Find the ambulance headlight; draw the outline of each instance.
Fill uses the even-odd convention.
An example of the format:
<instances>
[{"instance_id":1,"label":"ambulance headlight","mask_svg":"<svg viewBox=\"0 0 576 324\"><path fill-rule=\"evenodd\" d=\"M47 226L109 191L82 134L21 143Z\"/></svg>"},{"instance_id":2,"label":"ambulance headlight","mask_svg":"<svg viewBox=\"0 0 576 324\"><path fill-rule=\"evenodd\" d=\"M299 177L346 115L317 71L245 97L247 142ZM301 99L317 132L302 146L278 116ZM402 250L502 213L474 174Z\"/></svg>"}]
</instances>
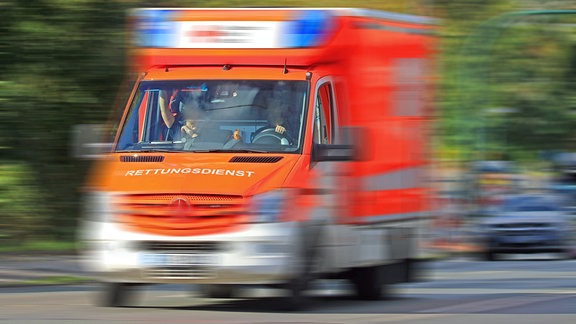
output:
<instances>
[{"instance_id":1,"label":"ambulance headlight","mask_svg":"<svg viewBox=\"0 0 576 324\"><path fill-rule=\"evenodd\" d=\"M265 223L280 222L282 214L285 210L286 203L288 199L289 194L287 190L275 190L253 196L250 206L250 213L252 217L251 222L256 223Z\"/></svg>"},{"instance_id":2,"label":"ambulance headlight","mask_svg":"<svg viewBox=\"0 0 576 324\"><path fill-rule=\"evenodd\" d=\"M112 219L112 207L111 209L112 195L104 192L89 192L84 198L84 210L83 215L85 219L89 221L100 222L110 222Z\"/></svg>"}]
</instances>

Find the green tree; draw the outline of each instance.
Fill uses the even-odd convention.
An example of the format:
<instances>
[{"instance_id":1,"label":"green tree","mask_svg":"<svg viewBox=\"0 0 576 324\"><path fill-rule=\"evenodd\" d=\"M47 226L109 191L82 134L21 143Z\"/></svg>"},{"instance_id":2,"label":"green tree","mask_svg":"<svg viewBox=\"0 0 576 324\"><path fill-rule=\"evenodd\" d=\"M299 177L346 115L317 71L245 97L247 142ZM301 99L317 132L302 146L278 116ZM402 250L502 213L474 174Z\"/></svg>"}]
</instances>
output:
<instances>
[{"instance_id":1,"label":"green tree","mask_svg":"<svg viewBox=\"0 0 576 324\"><path fill-rule=\"evenodd\" d=\"M11 224L12 233L50 233L54 239L71 239L75 230L79 207L78 189L82 183L89 163L72 159L69 155L70 132L73 125L84 123L102 123L109 117L111 107L122 108L124 104L118 90L127 78L126 39L126 11L137 6L172 7L237 7L270 6L270 1L241 0L26 0L0 0L0 143L0 211L0 224ZM571 112L576 108L574 91L576 62L574 39L566 29L556 35L519 28L508 34L494 51L497 58L491 68L489 105L504 107L522 107L522 119L492 120L491 128L505 127L510 145L526 150L535 150L537 145L549 143L556 137L565 138L562 145L567 148L573 140L568 131L572 124ZM364 0L355 2L353 6L416 14L428 14L442 19L438 31L437 73L439 77L437 87L438 135L442 145L469 150L476 139L470 123L469 112L483 107L461 106L465 95L485 87L460 77L462 63L472 63L481 68L484 60L473 52L467 57L461 57L462 49L469 35L486 19L519 7L518 1L481 0L396 0L392 1ZM349 7L350 0L318 0L312 4L307 0L277 0L273 6L314 7ZM531 138L525 136L528 125L542 124L541 130ZM486 44L473 44L480 47Z\"/></svg>"},{"instance_id":2,"label":"green tree","mask_svg":"<svg viewBox=\"0 0 576 324\"><path fill-rule=\"evenodd\" d=\"M129 6L125 2L96 0L54 1L12 1L3 5L9 13L10 19L3 23L2 56L9 59L3 62L2 83L1 136L4 160L24 161L29 165L37 187L44 195L36 203L47 217L55 238L70 238L73 233L77 211L78 185L83 177L86 164L69 158L70 129L75 123L102 121L106 116L124 72L124 22L125 11Z\"/></svg>"}]
</instances>

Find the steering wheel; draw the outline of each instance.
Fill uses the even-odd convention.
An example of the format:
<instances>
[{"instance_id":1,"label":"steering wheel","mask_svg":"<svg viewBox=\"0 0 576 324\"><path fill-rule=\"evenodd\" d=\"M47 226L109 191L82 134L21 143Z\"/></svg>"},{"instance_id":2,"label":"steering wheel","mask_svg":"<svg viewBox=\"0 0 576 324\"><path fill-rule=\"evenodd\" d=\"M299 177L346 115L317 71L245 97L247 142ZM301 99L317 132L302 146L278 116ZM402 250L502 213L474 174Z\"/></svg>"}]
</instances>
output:
<instances>
[{"instance_id":1,"label":"steering wheel","mask_svg":"<svg viewBox=\"0 0 576 324\"><path fill-rule=\"evenodd\" d=\"M293 143L286 133L281 134L275 131L275 128L262 128L255 132L252 138L252 143L257 144L266 144L285 145L289 145Z\"/></svg>"}]
</instances>

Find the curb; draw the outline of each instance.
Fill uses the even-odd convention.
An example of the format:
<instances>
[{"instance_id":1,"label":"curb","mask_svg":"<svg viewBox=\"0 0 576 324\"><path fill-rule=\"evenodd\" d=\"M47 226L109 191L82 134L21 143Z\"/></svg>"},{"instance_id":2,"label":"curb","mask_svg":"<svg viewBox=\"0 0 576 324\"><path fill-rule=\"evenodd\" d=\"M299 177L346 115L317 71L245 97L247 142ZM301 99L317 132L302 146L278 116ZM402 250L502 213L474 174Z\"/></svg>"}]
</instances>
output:
<instances>
[{"instance_id":1,"label":"curb","mask_svg":"<svg viewBox=\"0 0 576 324\"><path fill-rule=\"evenodd\" d=\"M59 251L59 253L49 253L45 251L27 251L23 252L0 252L0 258L3 262L0 265L0 288L8 288L61 285L80 284L88 282L92 279L76 265L78 255L69 251ZM62 263L58 262L62 259Z\"/></svg>"}]
</instances>

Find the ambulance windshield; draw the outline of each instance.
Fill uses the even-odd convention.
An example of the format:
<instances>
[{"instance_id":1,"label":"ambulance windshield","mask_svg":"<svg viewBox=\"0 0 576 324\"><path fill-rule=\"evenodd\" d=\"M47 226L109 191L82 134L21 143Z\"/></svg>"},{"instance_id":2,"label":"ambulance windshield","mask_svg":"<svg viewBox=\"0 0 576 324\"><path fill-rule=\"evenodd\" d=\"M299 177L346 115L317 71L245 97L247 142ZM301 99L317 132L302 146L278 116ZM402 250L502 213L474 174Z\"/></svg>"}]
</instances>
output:
<instances>
[{"instance_id":1,"label":"ambulance windshield","mask_svg":"<svg viewBox=\"0 0 576 324\"><path fill-rule=\"evenodd\" d=\"M182 81L142 81L133 98L115 149L118 152L148 152L152 151L175 152L248 152L297 153L301 151L305 120L305 106L309 86L307 81L246 80L186 80Z\"/></svg>"}]
</instances>

